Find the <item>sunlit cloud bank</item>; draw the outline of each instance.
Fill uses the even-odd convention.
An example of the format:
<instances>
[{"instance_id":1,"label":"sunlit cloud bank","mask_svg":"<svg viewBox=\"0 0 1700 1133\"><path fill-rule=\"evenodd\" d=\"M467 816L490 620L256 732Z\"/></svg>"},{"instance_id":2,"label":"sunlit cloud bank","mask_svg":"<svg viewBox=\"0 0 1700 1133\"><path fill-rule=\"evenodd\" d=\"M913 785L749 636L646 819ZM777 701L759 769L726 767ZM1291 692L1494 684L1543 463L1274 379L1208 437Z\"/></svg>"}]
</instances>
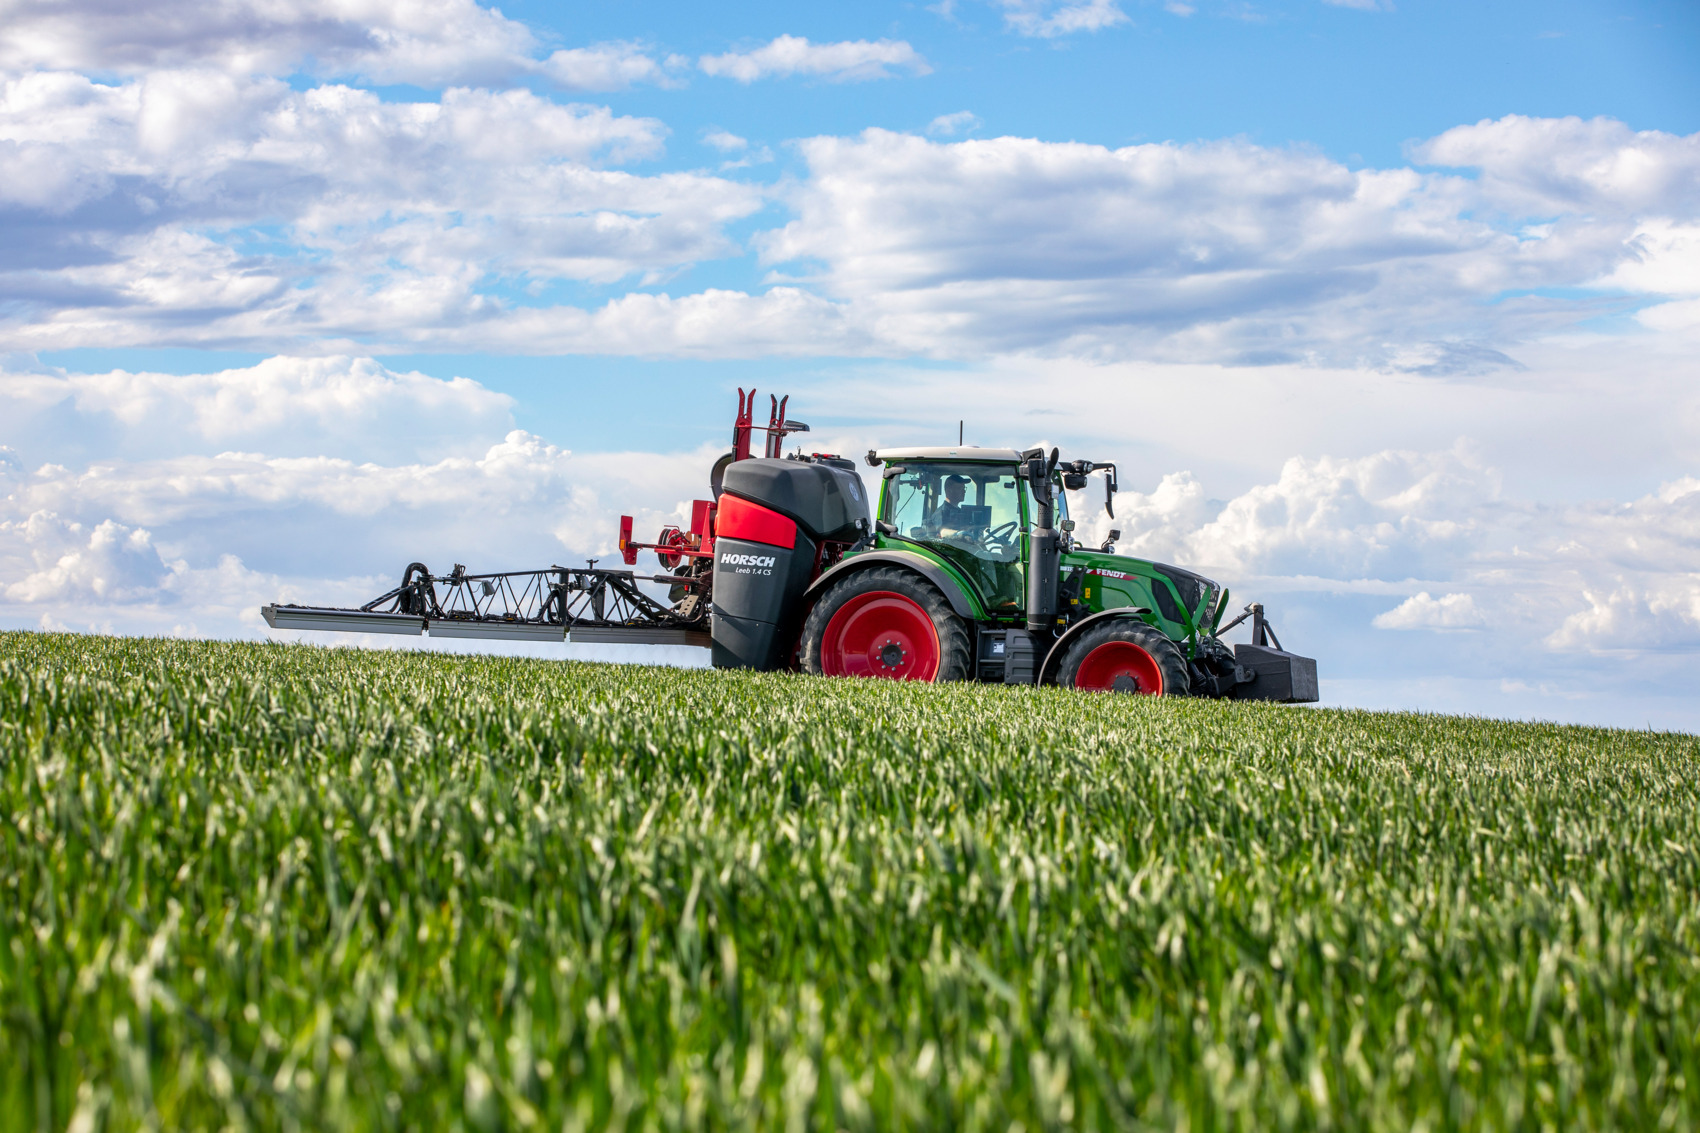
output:
<instances>
[{"instance_id":1,"label":"sunlit cloud bank","mask_svg":"<svg viewBox=\"0 0 1700 1133\"><path fill-rule=\"evenodd\" d=\"M807 176L779 188L707 173L646 174L621 168L661 152L667 131L659 121L552 102L526 90L447 89L437 101L396 104L350 86L308 88L208 71L166 71L106 86L67 72L31 72L0 84L0 225L16 251L0 274L0 332L15 349L184 343L298 350L305 344L691 356L847 355L978 359L1013 350L1090 357L1387 367L1430 373L1481 373L1518 365L1518 344L1610 315L1662 332L1692 335L1700 317L1700 141L1601 121L1508 118L1453 130L1413 149L1414 167L1353 170L1315 153L1235 142L1105 147L1010 138L950 142L882 131L801 142ZM665 281L689 266L746 254L729 229L773 203L792 217L750 238L771 272L765 288L671 292ZM568 306L531 298L562 282L623 289L604 301Z\"/></svg>"},{"instance_id":2,"label":"sunlit cloud bank","mask_svg":"<svg viewBox=\"0 0 1700 1133\"><path fill-rule=\"evenodd\" d=\"M1700 312L1700 140L1599 119L1507 117L1459 126L1411 146L1405 166L1357 169L1303 147L1270 148L1239 140L1107 146L1016 137L952 139L967 111L933 120L934 138L877 129L796 141L797 176L751 180L760 162L729 162L719 173L644 171L669 145L666 123L555 95L684 81L847 80L926 75L930 64L905 40L818 42L794 35L689 61L629 41L554 47L521 23L469 0L301 0L132 6L29 2L12 5L0 34L0 334L7 350L160 345L220 346L289 353L438 349L705 357L816 355L982 359L1013 351L1080 357L1386 368L1471 375L1518 366L1522 344L1600 321L1693 338ZM1128 18L1116 3L1000 0L1010 30L1039 38L1104 29ZM682 272L755 254L766 282L709 288L674 286ZM413 83L428 94L400 102L360 84Z\"/></svg>"}]
</instances>

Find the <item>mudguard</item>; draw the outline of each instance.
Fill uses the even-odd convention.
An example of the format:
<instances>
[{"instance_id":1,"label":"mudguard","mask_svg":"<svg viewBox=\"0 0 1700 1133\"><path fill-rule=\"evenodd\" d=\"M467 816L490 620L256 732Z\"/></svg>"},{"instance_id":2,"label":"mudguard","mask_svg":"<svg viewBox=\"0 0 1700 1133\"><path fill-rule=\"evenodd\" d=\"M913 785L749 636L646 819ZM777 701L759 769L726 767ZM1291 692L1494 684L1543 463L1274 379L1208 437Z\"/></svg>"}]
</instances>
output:
<instances>
[{"instance_id":1,"label":"mudguard","mask_svg":"<svg viewBox=\"0 0 1700 1133\"><path fill-rule=\"evenodd\" d=\"M899 565L915 571L924 577L941 591L956 614L972 622L980 620L982 615L976 613L969 601L965 590L966 584L929 559L915 553L892 550L882 550L861 553L845 560L823 573L804 591L803 604L807 609L830 582L848 573L880 565Z\"/></svg>"},{"instance_id":2,"label":"mudguard","mask_svg":"<svg viewBox=\"0 0 1700 1133\"><path fill-rule=\"evenodd\" d=\"M1128 606L1105 610L1089 616L1076 623L1063 633L1050 647L1039 669L1036 685L1054 684L1063 657L1068 646L1086 630L1107 620L1118 618L1133 618L1145 622L1141 615L1152 613L1147 607Z\"/></svg>"}]
</instances>

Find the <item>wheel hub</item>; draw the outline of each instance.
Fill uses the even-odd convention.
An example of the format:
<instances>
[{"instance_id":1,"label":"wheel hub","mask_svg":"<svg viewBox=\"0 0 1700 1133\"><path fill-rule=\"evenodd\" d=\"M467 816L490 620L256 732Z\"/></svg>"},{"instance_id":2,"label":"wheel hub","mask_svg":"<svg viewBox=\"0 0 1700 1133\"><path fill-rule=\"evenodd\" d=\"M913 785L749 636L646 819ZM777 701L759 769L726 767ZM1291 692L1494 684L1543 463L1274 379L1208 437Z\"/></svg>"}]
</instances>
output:
<instances>
[{"instance_id":1,"label":"wheel hub","mask_svg":"<svg viewBox=\"0 0 1700 1133\"><path fill-rule=\"evenodd\" d=\"M1151 654L1134 642L1122 640L1109 640L1092 649L1080 662L1073 681L1076 689L1147 695L1162 695L1165 680L1158 662Z\"/></svg>"},{"instance_id":2,"label":"wheel hub","mask_svg":"<svg viewBox=\"0 0 1700 1133\"><path fill-rule=\"evenodd\" d=\"M912 598L890 591L870 591L850 599L830 618L821 642L822 671L829 676L863 676L890 679L932 681L938 671L940 656L938 637L929 615Z\"/></svg>"}]
</instances>

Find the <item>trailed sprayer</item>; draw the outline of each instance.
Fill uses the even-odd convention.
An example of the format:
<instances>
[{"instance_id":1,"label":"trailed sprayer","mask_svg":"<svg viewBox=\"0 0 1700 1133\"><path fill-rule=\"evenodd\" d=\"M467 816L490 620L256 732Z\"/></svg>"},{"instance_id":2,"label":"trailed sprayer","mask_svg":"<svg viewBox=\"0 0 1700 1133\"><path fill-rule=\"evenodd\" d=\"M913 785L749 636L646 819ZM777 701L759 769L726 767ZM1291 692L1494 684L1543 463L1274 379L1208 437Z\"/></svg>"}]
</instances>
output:
<instances>
[{"instance_id":1,"label":"trailed sprayer","mask_svg":"<svg viewBox=\"0 0 1700 1133\"><path fill-rule=\"evenodd\" d=\"M809 429L786 415L788 399L770 398L768 424L755 424L756 393L740 391L732 447L710 471L710 498L694 501L689 529L667 526L651 544L634 541L632 518L622 516L618 545L625 568L552 566L541 570L474 575L458 564L445 576L410 563L396 588L355 610L272 604L261 609L271 627L473 638L703 646L717 668L802 671L822 676L1057 685L1086 690L1300 702L1318 698L1315 660L1285 651L1258 603L1227 621L1229 590L1190 570L1115 553L1116 531L1098 548L1076 541L1068 497L1102 476L1105 509L1113 519L1118 470L1113 462L1061 458L1060 450L953 447L870 450L864 460L879 471L880 487L872 507L855 462L838 454L783 452L786 437ZM1221 635L1247 621L1252 641L1228 647ZM660 570L641 574L635 568L643 551L655 554ZM638 584L665 585L665 601Z\"/></svg>"}]
</instances>

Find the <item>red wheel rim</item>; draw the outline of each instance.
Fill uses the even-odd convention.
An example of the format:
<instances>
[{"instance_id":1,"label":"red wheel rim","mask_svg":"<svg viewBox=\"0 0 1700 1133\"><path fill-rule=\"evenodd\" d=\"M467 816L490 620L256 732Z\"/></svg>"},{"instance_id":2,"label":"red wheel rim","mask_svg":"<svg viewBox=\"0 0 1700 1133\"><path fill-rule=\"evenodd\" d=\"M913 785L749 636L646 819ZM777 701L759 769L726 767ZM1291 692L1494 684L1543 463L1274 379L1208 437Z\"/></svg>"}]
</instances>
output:
<instances>
[{"instance_id":1,"label":"red wheel rim","mask_svg":"<svg viewBox=\"0 0 1700 1133\"><path fill-rule=\"evenodd\" d=\"M927 613L915 601L895 592L873 591L852 597L829 620L821 646L821 665L825 675L932 681L939 669L940 648L936 629Z\"/></svg>"},{"instance_id":2,"label":"red wheel rim","mask_svg":"<svg viewBox=\"0 0 1700 1133\"><path fill-rule=\"evenodd\" d=\"M1130 642L1111 641L1094 648L1082 661L1076 674L1074 684L1077 689L1097 691L1122 691L1148 695L1162 695L1163 678L1161 669L1155 658L1143 648Z\"/></svg>"}]
</instances>

